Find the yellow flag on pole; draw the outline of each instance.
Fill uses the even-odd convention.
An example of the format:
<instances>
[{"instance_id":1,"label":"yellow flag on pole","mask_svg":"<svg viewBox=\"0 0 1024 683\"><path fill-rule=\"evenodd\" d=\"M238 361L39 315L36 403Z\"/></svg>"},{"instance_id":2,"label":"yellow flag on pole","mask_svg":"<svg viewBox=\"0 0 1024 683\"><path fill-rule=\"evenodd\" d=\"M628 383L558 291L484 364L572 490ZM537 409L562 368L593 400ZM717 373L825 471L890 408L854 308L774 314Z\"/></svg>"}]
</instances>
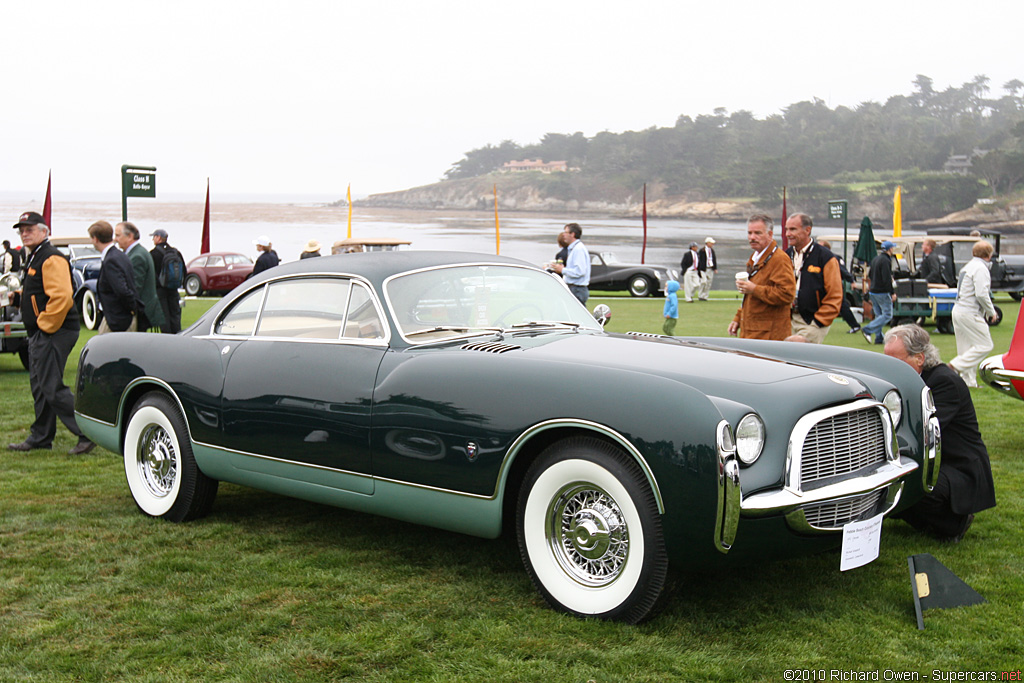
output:
<instances>
[{"instance_id":1,"label":"yellow flag on pole","mask_svg":"<svg viewBox=\"0 0 1024 683\"><path fill-rule=\"evenodd\" d=\"M893 225L893 237L901 237L902 221L901 194L901 186L897 186L894 196Z\"/></svg>"},{"instance_id":2,"label":"yellow flag on pole","mask_svg":"<svg viewBox=\"0 0 1024 683\"><path fill-rule=\"evenodd\" d=\"M496 243L496 254L500 256L500 226L498 212L498 202L497 197L496 184L494 184L493 189L494 197L495 219Z\"/></svg>"},{"instance_id":3,"label":"yellow flag on pole","mask_svg":"<svg viewBox=\"0 0 1024 683\"><path fill-rule=\"evenodd\" d=\"M351 189L351 185L349 183L347 193L348 216L347 231L347 238L352 238L352 212Z\"/></svg>"}]
</instances>

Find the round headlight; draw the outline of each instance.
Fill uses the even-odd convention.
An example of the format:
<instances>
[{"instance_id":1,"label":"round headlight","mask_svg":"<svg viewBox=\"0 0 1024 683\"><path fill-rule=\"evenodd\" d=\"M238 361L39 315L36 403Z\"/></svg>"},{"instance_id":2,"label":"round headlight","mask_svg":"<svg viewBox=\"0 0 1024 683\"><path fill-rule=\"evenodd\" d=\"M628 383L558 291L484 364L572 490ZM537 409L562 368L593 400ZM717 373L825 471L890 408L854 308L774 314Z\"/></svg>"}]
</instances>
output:
<instances>
[{"instance_id":1,"label":"round headlight","mask_svg":"<svg viewBox=\"0 0 1024 683\"><path fill-rule=\"evenodd\" d=\"M887 392L883 400L883 403L891 418L894 426L899 427L902 414L902 400L898 391L894 389Z\"/></svg>"},{"instance_id":2,"label":"round headlight","mask_svg":"<svg viewBox=\"0 0 1024 683\"><path fill-rule=\"evenodd\" d=\"M737 426L735 434L737 455L742 463L749 465L755 462L763 450L765 429L763 422L759 416L753 413L749 413L742 418Z\"/></svg>"}]
</instances>

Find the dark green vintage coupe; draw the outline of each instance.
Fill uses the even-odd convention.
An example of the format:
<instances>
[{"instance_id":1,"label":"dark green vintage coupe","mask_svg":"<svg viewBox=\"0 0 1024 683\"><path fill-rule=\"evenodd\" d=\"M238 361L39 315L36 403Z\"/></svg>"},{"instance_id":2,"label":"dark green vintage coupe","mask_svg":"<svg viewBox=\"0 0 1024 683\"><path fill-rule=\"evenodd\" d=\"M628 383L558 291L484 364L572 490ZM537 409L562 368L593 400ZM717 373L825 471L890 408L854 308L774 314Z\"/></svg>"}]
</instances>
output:
<instances>
[{"instance_id":1,"label":"dark green vintage coupe","mask_svg":"<svg viewBox=\"0 0 1024 683\"><path fill-rule=\"evenodd\" d=\"M129 488L140 510L149 515L180 522L210 513L219 480L493 539L513 528L522 557L538 589L552 606L571 613L635 622L649 615L662 592L670 564L684 569L797 555L837 546L845 526L908 506L929 488L939 465L938 427L928 390L908 365L879 354L803 344L607 333L557 279L527 263L495 256L422 251L339 255L281 265L243 283L180 336L122 333L94 337L81 354L77 388L77 417L88 437L123 456Z\"/></svg>"}]
</instances>

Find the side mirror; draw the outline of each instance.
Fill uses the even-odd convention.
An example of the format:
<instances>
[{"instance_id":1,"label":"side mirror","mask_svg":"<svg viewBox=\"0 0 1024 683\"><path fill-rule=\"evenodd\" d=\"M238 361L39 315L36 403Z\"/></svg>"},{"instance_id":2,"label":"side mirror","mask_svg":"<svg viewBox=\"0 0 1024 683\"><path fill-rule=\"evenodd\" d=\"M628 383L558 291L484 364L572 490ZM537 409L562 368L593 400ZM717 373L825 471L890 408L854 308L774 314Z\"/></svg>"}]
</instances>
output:
<instances>
[{"instance_id":1,"label":"side mirror","mask_svg":"<svg viewBox=\"0 0 1024 683\"><path fill-rule=\"evenodd\" d=\"M7 306L10 302L9 294L21 290L22 284L20 279L16 273L7 273L0 277L0 308Z\"/></svg>"},{"instance_id":2,"label":"side mirror","mask_svg":"<svg viewBox=\"0 0 1024 683\"><path fill-rule=\"evenodd\" d=\"M598 322L603 328L612 315L610 307L606 304L600 304L594 308L593 315Z\"/></svg>"}]
</instances>

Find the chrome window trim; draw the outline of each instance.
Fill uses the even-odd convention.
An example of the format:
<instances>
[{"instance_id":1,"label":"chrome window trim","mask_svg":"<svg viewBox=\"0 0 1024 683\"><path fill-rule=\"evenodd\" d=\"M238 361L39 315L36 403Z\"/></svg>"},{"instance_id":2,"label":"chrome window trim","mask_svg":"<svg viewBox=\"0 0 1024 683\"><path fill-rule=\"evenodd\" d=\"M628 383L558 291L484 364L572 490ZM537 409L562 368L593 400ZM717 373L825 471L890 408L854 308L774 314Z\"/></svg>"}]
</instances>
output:
<instances>
[{"instance_id":1,"label":"chrome window trim","mask_svg":"<svg viewBox=\"0 0 1024 683\"><path fill-rule=\"evenodd\" d=\"M426 272L458 268L485 267L512 268L545 274L542 270L532 266L508 263L480 261L464 263L443 264L419 268L390 275L381 284L382 293L395 327L400 338L407 344L411 346L416 346L443 341L450 341L466 337L466 334L458 334L439 340L410 340L406 337L402 326L398 324L398 318L395 312L395 308L390 296L389 287L390 283L397 279ZM595 331L603 330L594 320L594 327L585 326L581 324L579 329L591 329ZM564 282L559 279L564 288L569 291ZM478 336L476 333L468 336Z\"/></svg>"},{"instance_id":2,"label":"chrome window trim","mask_svg":"<svg viewBox=\"0 0 1024 683\"><path fill-rule=\"evenodd\" d=\"M931 492L934 488L937 478L941 462L941 430L937 416L937 411L930 387L925 386L922 390L921 396L923 417L923 442L924 447L922 481L922 486L926 492Z\"/></svg>"},{"instance_id":3,"label":"chrome window trim","mask_svg":"<svg viewBox=\"0 0 1024 683\"><path fill-rule=\"evenodd\" d=\"M376 291L370 282L364 277L354 274L330 272L315 272L313 273L289 274L274 277L256 284L237 294L226 310L211 320L203 332L196 335L196 338L224 341L289 341L301 343L349 344L387 347L390 343L392 334L389 322ZM315 278L347 279L354 286L358 284L363 286L367 291L383 328L384 337L377 339L363 339L344 337L337 339L303 339L291 337L258 337L254 334L258 328L265 307L268 285L285 280L312 279ZM227 314L237 301L259 287L263 287L262 297L252 331L247 335L225 335L215 332L217 323ZM352 291L350 286L345 312L347 320L348 308Z\"/></svg>"}]
</instances>

